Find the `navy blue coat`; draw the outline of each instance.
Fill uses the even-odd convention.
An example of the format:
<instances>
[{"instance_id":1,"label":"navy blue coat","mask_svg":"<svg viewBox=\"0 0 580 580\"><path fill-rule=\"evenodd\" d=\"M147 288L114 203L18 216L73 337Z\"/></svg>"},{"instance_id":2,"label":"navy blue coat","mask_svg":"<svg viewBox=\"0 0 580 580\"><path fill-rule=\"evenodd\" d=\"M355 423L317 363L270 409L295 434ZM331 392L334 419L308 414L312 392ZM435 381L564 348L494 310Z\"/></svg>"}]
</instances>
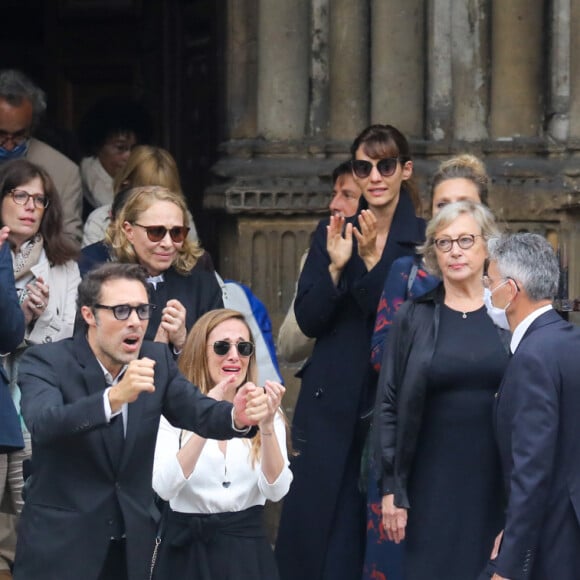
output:
<instances>
[{"instance_id":1,"label":"navy blue coat","mask_svg":"<svg viewBox=\"0 0 580 580\"><path fill-rule=\"evenodd\" d=\"M307 259L299 280L295 309L298 324L305 334L316 338L313 354L301 371L302 385L293 420L293 444L299 455L292 460L293 483L284 503L276 549L281 577L285 580L304 579L319 580L328 555L330 532L345 532L338 566L340 574L336 579L351 580L361 573L364 530L364 498L356 489L361 457L368 421L360 418L371 414L375 398L376 378L370 364L370 344L378 303L385 279L393 261L401 256L413 254L416 244L424 239L425 222L417 217L408 195L402 191L394 216L387 242L380 261L371 271L367 271L355 245L352 256L342 273L338 286L334 286L328 271L330 261L326 248L328 219L322 220L317 227Z\"/></svg>"},{"instance_id":2,"label":"navy blue coat","mask_svg":"<svg viewBox=\"0 0 580 580\"><path fill-rule=\"evenodd\" d=\"M25 324L24 316L18 300L15 285L12 260L8 243L4 242L0 248L0 353L5 354L15 350L24 338ZM9 380L0 361L0 453L6 453L24 448L24 444L19 417L12 401L9 386Z\"/></svg>"},{"instance_id":3,"label":"navy blue coat","mask_svg":"<svg viewBox=\"0 0 580 580\"><path fill-rule=\"evenodd\" d=\"M580 571L580 329L564 320L552 309L538 317L529 327L508 366L497 396L495 423L508 501L504 535L495 570L502 576L512 579L547 580L578 580Z\"/></svg>"}]
</instances>

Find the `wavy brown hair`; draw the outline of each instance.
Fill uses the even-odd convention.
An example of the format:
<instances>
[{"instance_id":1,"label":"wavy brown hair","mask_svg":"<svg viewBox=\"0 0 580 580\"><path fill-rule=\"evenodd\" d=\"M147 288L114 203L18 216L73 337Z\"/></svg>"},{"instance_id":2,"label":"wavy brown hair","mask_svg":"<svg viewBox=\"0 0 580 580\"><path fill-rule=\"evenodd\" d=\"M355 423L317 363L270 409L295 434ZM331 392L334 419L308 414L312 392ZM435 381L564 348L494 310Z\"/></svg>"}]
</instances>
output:
<instances>
[{"instance_id":1,"label":"wavy brown hair","mask_svg":"<svg viewBox=\"0 0 580 580\"><path fill-rule=\"evenodd\" d=\"M80 250L78 246L64 234L62 205L58 193L50 176L43 168L25 159L17 159L0 164L0 203L13 190L21 187L37 177L41 180L45 195L49 201L48 207L45 208L38 232L43 236L43 245L47 258L52 265L61 265L70 260L76 260ZM3 226L3 221L0 215L0 222Z\"/></svg>"},{"instance_id":2,"label":"wavy brown hair","mask_svg":"<svg viewBox=\"0 0 580 580\"><path fill-rule=\"evenodd\" d=\"M157 201L166 201L174 204L183 212L183 226L189 226L189 221L186 202L182 194L170 190L164 187L156 186L149 186L145 187L135 187L128 194L127 199L114 219L110 223L105 236L105 242L110 248L114 258L118 261L123 262L138 263L138 258L133 246L129 241L123 227L125 222L132 224L139 221L141 214L148 209ZM177 256L172 265L180 274L185 275L191 271L204 252L200 245L186 237L177 252Z\"/></svg>"}]
</instances>

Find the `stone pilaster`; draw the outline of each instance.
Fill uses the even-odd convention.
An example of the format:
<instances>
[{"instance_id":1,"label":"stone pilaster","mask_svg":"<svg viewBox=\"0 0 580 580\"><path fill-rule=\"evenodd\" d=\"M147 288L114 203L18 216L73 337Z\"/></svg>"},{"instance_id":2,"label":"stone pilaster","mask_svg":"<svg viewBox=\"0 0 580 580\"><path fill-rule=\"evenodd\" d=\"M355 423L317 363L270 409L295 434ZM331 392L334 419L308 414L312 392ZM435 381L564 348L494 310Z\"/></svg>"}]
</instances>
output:
<instances>
[{"instance_id":1,"label":"stone pilaster","mask_svg":"<svg viewBox=\"0 0 580 580\"><path fill-rule=\"evenodd\" d=\"M423 0L409 0L402 2L395 0L372 0L371 5L371 97L371 122L376 123L391 123L409 136L419 137L423 135L424 76L424 56L425 46L424 33Z\"/></svg>"},{"instance_id":2,"label":"stone pilaster","mask_svg":"<svg viewBox=\"0 0 580 580\"><path fill-rule=\"evenodd\" d=\"M268 140L300 139L304 137L309 107L309 77L310 17L308 0L259 0L258 17L258 112L258 134Z\"/></svg>"},{"instance_id":3,"label":"stone pilaster","mask_svg":"<svg viewBox=\"0 0 580 580\"><path fill-rule=\"evenodd\" d=\"M543 3L524 0L502 0L501 4L497 2L493 3L492 18L491 99L490 134L493 139L509 139L513 137L534 137L540 134L543 122L543 100L544 86L542 80L543 61L546 50L546 31L550 28L543 23Z\"/></svg>"}]
</instances>

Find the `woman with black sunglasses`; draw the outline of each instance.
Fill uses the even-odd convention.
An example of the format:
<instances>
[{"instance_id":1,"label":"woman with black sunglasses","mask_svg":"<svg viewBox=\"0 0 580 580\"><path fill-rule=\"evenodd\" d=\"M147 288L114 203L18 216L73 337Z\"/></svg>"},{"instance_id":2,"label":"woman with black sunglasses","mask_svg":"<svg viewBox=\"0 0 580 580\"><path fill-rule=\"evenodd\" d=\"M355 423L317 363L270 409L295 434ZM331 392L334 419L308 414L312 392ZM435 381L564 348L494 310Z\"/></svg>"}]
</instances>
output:
<instances>
[{"instance_id":1,"label":"woman with black sunglasses","mask_svg":"<svg viewBox=\"0 0 580 580\"><path fill-rule=\"evenodd\" d=\"M306 335L316 338L313 354L301 371L302 385L293 420L293 443L298 455L292 460L294 483L284 503L276 549L281 577L285 580L307 579L312 580L353 580L361 577L364 549L365 497L359 488L360 461L374 399L376 378L369 363L370 340L379 297L390 266L397 257L413 254L415 245L424 239L424 221L416 216L409 182L414 170L406 138L392 125L373 125L364 130L351 145L353 176L363 192L358 214L349 220L337 215L321 221L314 235L307 260L299 280L295 311L299 326Z\"/></svg>"},{"instance_id":2,"label":"woman with black sunglasses","mask_svg":"<svg viewBox=\"0 0 580 580\"><path fill-rule=\"evenodd\" d=\"M185 342L187 333L200 316L210 310L223 307L222 292L214 274L199 262L205 252L198 243L191 241L187 236L189 230L187 206L183 195L160 186L133 187L108 229L105 240L112 259L122 262L140 263L149 274L151 303L155 305L147 330L146 339L169 343L175 354L179 353Z\"/></svg>"},{"instance_id":3,"label":"woman with black sunglasses","mask_svg":"<svg viewBox=\"0 0 580 580\"><path fill-rule=\"evenodd\" d=\"M225 441L209 440L173 427L162 417L155 454L153 481L154 490L171 505L166 514L166 530L161 544L155 576L158 580L186 578L205 580L277 580L278 575L274 558L263 524L263 507L266 500L278 501L287 493L292 479L286 447L286 422L279 405L285 390L278 382L266 381L264 388L269 396L267 416L258 424L258 433L254 438ZM179 362L182 373L206 394L214 399L232 401L238 388L247 382L256 383L257 371L255 349L250 330L242 314L234 310L222 309L209 312L202 316L190 331Z\"/></svg>"}]
</instances>

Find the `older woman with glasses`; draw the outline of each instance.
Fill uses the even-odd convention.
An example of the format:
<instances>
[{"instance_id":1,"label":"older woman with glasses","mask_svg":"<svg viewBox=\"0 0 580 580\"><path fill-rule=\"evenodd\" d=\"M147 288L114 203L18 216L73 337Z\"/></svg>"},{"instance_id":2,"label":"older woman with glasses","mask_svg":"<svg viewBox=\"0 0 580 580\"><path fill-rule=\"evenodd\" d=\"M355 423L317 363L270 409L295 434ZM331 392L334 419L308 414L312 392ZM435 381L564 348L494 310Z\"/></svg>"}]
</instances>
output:
<instances>
[{"instance_id":1,"label":"older woman with glasses","mask_svg":"<svg viewBox=\"0 0 580 580\"><path fill-rule=\"evenodd\" d=\"M108 229L105 241L112 259L116 261L138 263L142 265L149 275L151 303L155 304L145 338L170 344L175 354L179 353L185 343L187 333L200 316L210 310L223 307L221 289L214 275L198 262L205 252L197 242L192 242L187 236L189 229L187 207L183 196L164 187L150 186L133 188Z\"/></svg>"},{"instance_id":2,"label":"older woman with glasses","mask_svg":"<svg viewBox=\"0 0 580 580\"><path fill-rule=\"evenodd\" d=\"M380 374L377 397L377 417L379 434L383 525L389 540L398 543L404 539L403 576L406 580L464 580L477 577L487 562L487 549L502 526L502 491L500 471L492 427L492 410L495 394L507 363L509 334L492 324L484 306L482 280L487 253L486 240L498 232L493 215L485 206L469 201L461 201L445 206L427 225L427 241L420 249L429 271L442 279L441 284L427 294L404 303L395 316Z\"/></svg>"},{"instance_id":3,"label":"older woman with glasses","mask_svg":"<svg viewBox=\"0 0 580 580\"><path fill-rule=\"evenodd\" d=\"M263 507L266 500L278 501L287 493L292 479L286 447L286 422L280 406L285 387L276 382L266 381L264 388L269 396L267 416L259 423L259 433L251 440L218 441L205 439L196 434L172 427L165 418L161 419L155 455L153 481L154 490L171 505L166 513L167 524L159 555L155 578L171 580L181 578L236 580L276 580L278 576L273 554L263 526ZM234 310L222 309L208 312L199 319L189 334L178 365L184 375L211 398L232 401L238 388L248 382L255 383L257 376L256 355L251 333L242 314Z\"/></svg>"},{"instance_id":4,"label":"older woman with glasses","mask_svg":"<svg viewBox=\"0 0 580 580\"><path fill-rule=\"evenodd\" d=\"M26 324L24 340L18 347L4 357L3 362L10 380L12 394L19 407L20 394L17 382L18 364L21 356L29 345L52 342L72 336L76 310L77 287L81 279L76 261L78 249L63 232L62 209L60 199L52 180L44 169L24 159L5 162L0 167L0 226L10 229L5 244L10 245L17 294ZM22 489L23 485L22 462L30 456L30 436L24 428L25 449L8 455L7 471L2 473L7 480L0 483L1 490L7 482L15 514L19 514L23 506Z\"/></svg>"}]
</instances>

